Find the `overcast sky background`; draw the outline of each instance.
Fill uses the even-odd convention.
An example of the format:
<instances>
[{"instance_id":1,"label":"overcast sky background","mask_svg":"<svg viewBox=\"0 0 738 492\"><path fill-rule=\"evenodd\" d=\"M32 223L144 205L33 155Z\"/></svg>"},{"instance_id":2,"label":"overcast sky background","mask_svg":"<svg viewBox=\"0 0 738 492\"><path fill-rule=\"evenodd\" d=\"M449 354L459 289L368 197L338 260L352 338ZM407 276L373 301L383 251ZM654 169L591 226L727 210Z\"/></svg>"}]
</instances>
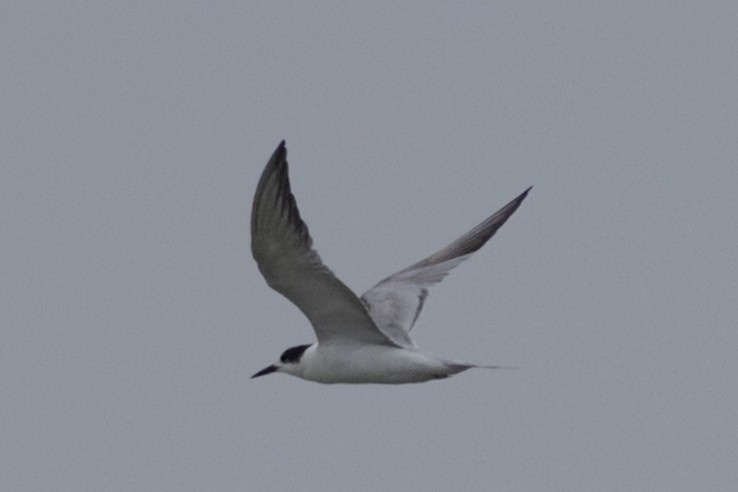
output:
<instances>
[{"instance_id":1,"label":"overcast sky background","mask_svg":"<svg viewBox=\"0 0 738 492\"><path fill-rule=\"evenodd\" d=\"M8 491L263 491L296 490L511 491L734 490L738 474L738 8L734 2L397 2L373 4L248 2L7 2L0 9L0 489ZM290 346L314 341L313 331L298 310L264 284L249 251L249 217L253 192L266 160L283 137L287 140L293 190L324 261L357 293L448 243L533 184L529 198L489 244L432 291L414 334L421 348L450 358L519 367L514 371L470 371L448 380L403 386L324 386L281 375L248 379Z\"/></svg>"}]
</instances>

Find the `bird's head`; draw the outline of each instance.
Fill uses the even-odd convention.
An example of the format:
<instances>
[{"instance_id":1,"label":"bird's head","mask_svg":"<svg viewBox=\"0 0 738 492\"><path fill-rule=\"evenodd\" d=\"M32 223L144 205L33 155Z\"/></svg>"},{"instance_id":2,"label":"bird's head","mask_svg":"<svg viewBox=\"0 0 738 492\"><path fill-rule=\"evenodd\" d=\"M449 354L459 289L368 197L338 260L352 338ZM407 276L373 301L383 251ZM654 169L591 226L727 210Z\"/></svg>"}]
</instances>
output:
<instances>
[{"instance_id":1,"label":"bird's head","mask_svg":"<svg viewBox=\"0 0 738 492\"><path fill-rule=\"evenodd\" d=\"M299 376L301 372L300 361L305 352L311 345L307 344L289 348L282 353L278 362L263 369L252 376L254 378L276 372L281 372L297 376Z\"/></svg>"}]
</instances>

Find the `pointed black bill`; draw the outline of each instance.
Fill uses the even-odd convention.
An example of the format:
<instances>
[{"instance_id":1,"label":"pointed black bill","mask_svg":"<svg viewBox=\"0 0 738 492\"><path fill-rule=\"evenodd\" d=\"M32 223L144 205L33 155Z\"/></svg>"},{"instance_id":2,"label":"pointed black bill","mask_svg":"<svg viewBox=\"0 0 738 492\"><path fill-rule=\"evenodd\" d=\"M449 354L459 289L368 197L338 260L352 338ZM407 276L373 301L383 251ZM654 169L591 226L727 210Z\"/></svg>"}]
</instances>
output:
<instances>
[{"instance_id":1,"label":"pointed black bill","mask_svg":"<svg viewBox=\"0 0 738 492\"><path fill-rule=\"evenodd\" d=\"M275 365L271 365L267 367L258 372L252 376L251 377L252 379L258 377L272 373L276 371L278 367Z\"/></svg>"}]
</instances>

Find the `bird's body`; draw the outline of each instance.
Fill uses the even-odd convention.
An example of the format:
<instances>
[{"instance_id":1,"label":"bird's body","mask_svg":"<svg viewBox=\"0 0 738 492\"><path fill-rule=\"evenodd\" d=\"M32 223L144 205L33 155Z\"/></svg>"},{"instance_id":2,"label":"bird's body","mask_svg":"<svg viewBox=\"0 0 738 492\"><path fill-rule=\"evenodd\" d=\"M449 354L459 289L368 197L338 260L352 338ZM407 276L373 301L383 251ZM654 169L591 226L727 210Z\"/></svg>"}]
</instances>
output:
<instances>
[{"instance_id":1,"label":"bird's body","mask_svg":"<svg viewBox=\"0 0 738 492\"><path fill-rule=\"evenodd\" d=\"M413 265L384 279L359 298L326 267L312 246L312 239L301 217L290 188L285 145L283 141L269 160L257 187L252 213L252 253L268 284L295 304L307 316L317 335L318 343L293 347L283 353L279 360L251 377L256 377L275 372L282 372L319 383L374 383L395 384L419 382L448 377L473 367L496 368L447 360L419 351L410 336L410 332L421 310L430 286L440 281L453 268L485 244L521 204L530 188L490 217L443 249Z\"/></svg>"},{"instance_id":2,"label":"bird's body","mask_svg":"<svg viewBox=\"0 0 738 492\"><path fill-rule=\"evenodd\" d=\"M474 366L468 364L456 363L443 360L417 350L397 347L367 344L363 345L351 344L314 343L308 346L300 359L299 364L285 364L282 371L307 380L330 384L335 383L377 383L394 384L424 382L433 379L441 379L460 372Z\"/></svg>"}]
</instances>

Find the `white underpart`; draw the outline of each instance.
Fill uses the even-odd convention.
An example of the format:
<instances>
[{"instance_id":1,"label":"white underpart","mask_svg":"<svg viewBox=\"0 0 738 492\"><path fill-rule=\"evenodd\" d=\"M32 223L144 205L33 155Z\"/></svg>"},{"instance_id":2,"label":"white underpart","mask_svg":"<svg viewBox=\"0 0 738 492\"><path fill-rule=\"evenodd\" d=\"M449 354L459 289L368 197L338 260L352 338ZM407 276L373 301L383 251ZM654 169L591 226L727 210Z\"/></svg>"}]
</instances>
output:
<instances>
[{"instance_id":1,"label":"white underpart","mask_svg":"<svg viewBox=\"0 0 738 492\"><path fill-rule=\"evenodd\" d=\"M285 364L278 370L308 380L327 384L342 383L358 384L379 382L389 384L415 383L444 378L475 366L470 364L456 363L445 361L419 351L400 348L374 345L348 345L328 344L324 345L317 343L308 348L298 364Z\"/></svg>"}]
</instances>

